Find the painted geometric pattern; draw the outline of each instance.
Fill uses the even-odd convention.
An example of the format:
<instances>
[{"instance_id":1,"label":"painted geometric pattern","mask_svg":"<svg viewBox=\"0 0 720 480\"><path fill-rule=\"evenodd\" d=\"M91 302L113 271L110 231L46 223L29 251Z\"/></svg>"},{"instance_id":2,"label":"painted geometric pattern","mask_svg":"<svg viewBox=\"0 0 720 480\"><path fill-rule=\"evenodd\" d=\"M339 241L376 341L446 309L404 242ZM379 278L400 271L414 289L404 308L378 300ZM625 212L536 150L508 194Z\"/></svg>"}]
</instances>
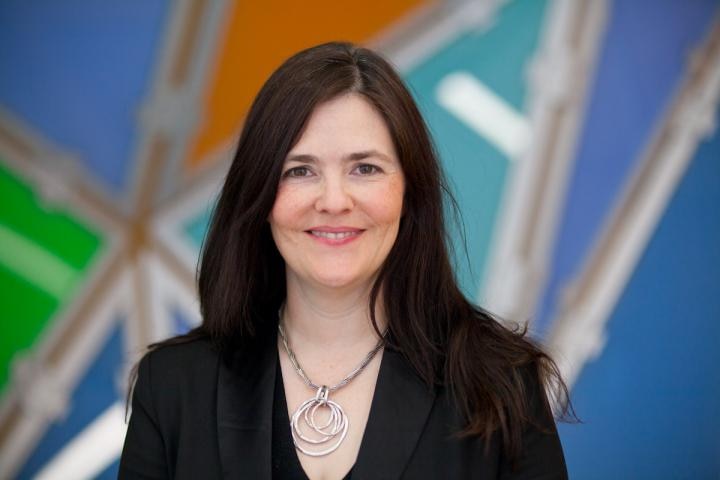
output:
<instances>
[{"instance_id":1,"label":"painted geometric pattern","mask_svg":"<svg viewBox=\"0 0 720 480\"><path fill-rule=\"evenodd\" d=\"M205 120L196 133L188 152L187 163L191 166L196 166L212 158L211 154L232 140L252 100L267 77L287 57L300 49L331 40L365 41L377 35L417 7L427 2L419 0L397 0L393 1L369 0L362 2L338 2L331 0L315 0L311 2L298 2L291 0L273 0L262 2L234 2L228 12L228 19L225 27L226 37L217 54L216 67L207 84L207 91L203 93Z\"/></svg>"},{"instance_id":2,"label":"painted geometric pattern","mask_svg":"<svg viewBox=\"0 0 720 480\"><path fill-rule=\"evenodd\" d=\"M654 3L652 14L639 2L620 2L613 4L608 21L606 39L601 52L587 113L586 121L579 144L572 178L553 256L554 264L545 295L538 312L538 328L545 330L551 320L563 287L581 266L632 169L640 160L690 63L692 50L705 38L717 7L715 1L701 1L688 3L664 0ZM635 28L642 21L644 29Z\"/></svg>"},{"instance_id":3,"label":"painted geometric pattern","mask_svg":"<svg viewBox=\"0 0 720 480\"><path fill-rule=\"evenodd\" d=\"M528 136L525 116L526 74L537 49L546 1L512 2L488 19L486 27L463 32L404 75L415 92L422 111L433 134L463 217L464 232L455 229L456 261L460 281L467 294L473 299L480 290L492 234L506 183L510 163L517 159L517 153L504 145L503 135L507 129L514 133L513 144L517 145ZM501 123L497 118L503 114L512 116L514 121L510 126ZM468 111L478 113L486 118L474 118ZM463 233L467 240L467 252L464 251Z\"/></svg>"},{"instance_id":4,"label":"painted geometric pattern","mask_svg":"<svg viewBox=\"0 0 720 480\"><path fill-rule=\"evenodd\" d=\"M716 206L720 204L720 132L702 144L691 162L618 304L608 321L608 342L600 359L587 365L573 390L573 400L584 421L583 427L560 425L570 470L579 478L612 478L622 471L627 478L716 478L720 469L718 432L720 423L717 400L720 396L720 348L720 322L720 299L711 293L720 283L720 215Z\"/></svg>"},{"instance_id":5,"label":"painted geometric pattern","mask_svg":"<svg viewBox=\"0 0 720 480\"><path fill-rule=\"evenodd\" d=\"M720 218L715 207L720 201L720 133L711 125L718 120L718 91L720 87L720 35L717 2L661 2L655 3L651 14L637 2L615 2L608 18L606 40L602 48L582 134L553 253L553 265L538 312L538 328L567 342L588 344L589 355L574 367L573 400L584 425L559 425L571 476L584 479L627 478L715 478L720 474L717 399L720 392L718 319L720 300L711 293L720 280ZM563 335L564 326L578 321L580 315L600 320L577 328L575 335ZM604 272L616 270L617 287L603 280ZM632 257L624 246L635 243L640 245ZM617 288L616 299L609 303L607 291ZM684 139L697 133L698 137L686 144ZM647 235L646 244L635 240Z\"/></svg>"},{"instance_id":6,"label":"painted geometric pattern","mask_svg":"<svg viewBox=\"0 0 720 480\"><path fill-rule=\"evenodd\" d=\"M40 335L45 332L48 322L61 307L69 302L73 295L87 277L87 273L102 247L102 238L97 229L61 207L47 203L19 178L0 165L0 282L0 289L3 293L2 312L2 334L0 338L0 394L4 391L10 374L11 362L15 355L33 346Z\"/></svg>"},{"instance_id":7,"label":"painted geometric pattern","mask_svg":"<svg viewBox=\"0 0 720 480\"><path fill-rule=\"evenodd\" d=\"M138 118L161 44L161 38L169 9L167 0L134 0L109 4L87 0L73 0L61 2L27 2L20 0L8 0L0 5L0 70L6 73L0 76L0 105L22 121L41 133L46 139L73 152L73 157L106 188L113 192L122 192L129 188L134 164L132 160L139 139Z\"/></svg>"},{"instance_id":8,"label":"painted geometric pattern","mask_svg":"<svg viewBox=\"0 0 720 480\"><path fill-rule=\"evenodd\" d=\"M0 478L115 478L124 429L122 410L128 370L148 341L187 331L200 320L193 285L197 258L223 174L245 112L264 79L287 55L331 38L372 43L399 66L426 117L463 217L465 236L452 224L460 283L469 296L504 293L503 308L516 321L530 320L534 334L577 363L567 365L578 411L587 424L560 426L572 478L716 477L719 421L713 402L720 392L716 287L720 270L717 205L720 198L718 135L711 132L720 90L720 59L716 1L661 0L650 9L637 2L582 0L445 1L293 2L132 1L110 6L79 0L59 5L11 0L0 5L0 70L0 105Z\"/></svg>"},{"instance_id":9,"label":"painted geometric pattern","mask_svg":"<svg viewBox=\"0 0 720 480\"><path fill-rule=\"evenodd\" d=\"M124 383L121 376L124 372L119 368L123 363L126 350L125 342L120 320L111 331L105 342L97 346L98 350L88 369L73 392L70 402L71 406L68 412L45 432L19 474L19 478L33 478L41 468L48 464L58 452L71 442L106 410L118 401L123 395L122 387Z\"/></svg>"}]
</instances>

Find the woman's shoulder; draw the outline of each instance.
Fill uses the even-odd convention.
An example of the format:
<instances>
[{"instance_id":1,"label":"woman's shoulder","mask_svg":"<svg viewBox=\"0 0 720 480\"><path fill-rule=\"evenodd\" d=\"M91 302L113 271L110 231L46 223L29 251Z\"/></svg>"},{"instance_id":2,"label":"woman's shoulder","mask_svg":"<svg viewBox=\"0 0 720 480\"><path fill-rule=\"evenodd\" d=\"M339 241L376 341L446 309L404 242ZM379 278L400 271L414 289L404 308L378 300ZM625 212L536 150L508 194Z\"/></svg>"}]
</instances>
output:
<instances>
[{"instance_id":1,"label":"woman's shoulder","mask_svg":"<svg viewBox=\"0 0 720 480\"><path fill-rule=\"evenodd\" d=\"M163 342L152 347L143 355L138 366L138 382L145 382L151 385L155 391L167 388L175 390L179 387L202 383L214 378L218 367L219 354L208 339L200 338L185 339L178 337L169 341Z\"/></svg>"},{"instance_id":2,"label":"woman's shoulder","mask_svg":"<svg viewBox=\"0 0 720 480\"><path fill-rule=\"evenodd\" d=\"M166 362L170 363L179 362L183 363L214 358L218 355L210 339L205 337L196 337L178 336L152 345L148 350L144 357L146 358L151 357L153 362Z\"/></svg>"},{"instance_id":3,"label":"woman's shoulder","mask_svg":"<svg viewBox=\"0 0 720 480\"><path fill-rule=\"evenodd\" d=\"M140 361L131 393L132 399L127 437L121 463L121 477L138 477L138 471L153 472L152 478L164 478L169 475L173 477L173 470L182 455L192 455L182 445L189 435L195 438L212 439L216 423L215 419L217 374L219 357L208 340L177 337L151 347ZM211 441L207 441L201 447L193 448L195 458L214 454ZM163 460L173 460L166 465Z\"/></svg>"}]
</instances>

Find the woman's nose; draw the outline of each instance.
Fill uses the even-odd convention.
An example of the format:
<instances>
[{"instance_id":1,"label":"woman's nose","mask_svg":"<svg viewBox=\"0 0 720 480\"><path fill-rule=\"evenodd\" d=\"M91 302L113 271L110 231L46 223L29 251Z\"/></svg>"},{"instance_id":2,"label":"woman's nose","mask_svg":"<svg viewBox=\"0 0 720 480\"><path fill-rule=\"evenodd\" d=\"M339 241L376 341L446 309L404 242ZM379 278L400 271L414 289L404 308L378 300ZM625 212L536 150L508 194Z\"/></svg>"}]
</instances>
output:
<instances>
[{"instance_id":1,"label":"woman's nose","mask_svg":"<svg viewBox=\"0 0 720 480\"><path fill-rule=\"evenodd\" d=\"M351 210L354 205L352 198L347 189L347 186L342 179L326 178L322 181L321 188L315 206L318 211L335 214Z\"/></svg>"}]
</instances>

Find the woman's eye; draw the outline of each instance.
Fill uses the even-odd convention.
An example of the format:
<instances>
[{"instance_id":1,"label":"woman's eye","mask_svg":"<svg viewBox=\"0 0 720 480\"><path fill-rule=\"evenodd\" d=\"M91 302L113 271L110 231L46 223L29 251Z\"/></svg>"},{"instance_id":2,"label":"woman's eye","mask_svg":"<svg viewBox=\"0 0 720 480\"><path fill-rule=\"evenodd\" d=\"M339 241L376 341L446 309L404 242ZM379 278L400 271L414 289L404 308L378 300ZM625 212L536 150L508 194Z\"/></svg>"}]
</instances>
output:
<instances>
[{"instance_id":1,"label":"woman's eye","mask_svg":"<svg viewBox=\"0 0 720 480\"><path fill-rule=\"evenodd\" d=\"M300 167L295 167L288 170L283 174L283 178L297 178L309 176L312 174L309 168L302 166L298 166Z\"/></svg>"},{"instance_id":2,"label":"woman's eye","mask_svg":"<svg viewBox=\"0 0 720 480\"><path fill-rule=\"evenodd\" d=\"M363 175L371 175L379 172L380 170L379 168L373 165L369 164L361 164L356 167L355 170L358 174Z\"/></svg>"}]
</instances>

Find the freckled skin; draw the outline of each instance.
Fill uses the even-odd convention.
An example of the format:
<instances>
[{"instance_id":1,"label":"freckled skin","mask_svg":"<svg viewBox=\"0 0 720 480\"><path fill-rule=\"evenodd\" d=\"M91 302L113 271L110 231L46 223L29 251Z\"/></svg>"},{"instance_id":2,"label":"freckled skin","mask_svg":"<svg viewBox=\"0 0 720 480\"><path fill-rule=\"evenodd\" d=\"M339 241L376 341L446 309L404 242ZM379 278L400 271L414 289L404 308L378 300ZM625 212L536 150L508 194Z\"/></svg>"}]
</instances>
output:
<instances>
[{"instance_id":1,"label":"freckled skin","mask_svg":"<svg viewBox=\"0 0 720 480\"><path fill-rule=\"evenodd\" d=\"M269 220L274 240L287 265L288 280L320 287L339 289L362 288L369 286L395 242L402 212L404 189L404 178L390 133L381 115L360 95L348 94L319 105L313 113L301 138L288 155L275 202ZM329 245L307 233L314 227L342 227L361 232L356 239L341 245ZM364 158L349 158L356 152L374 152ZM313 160L294 160L298 155L311 156Z\"/></svg>"}]
</instances>

